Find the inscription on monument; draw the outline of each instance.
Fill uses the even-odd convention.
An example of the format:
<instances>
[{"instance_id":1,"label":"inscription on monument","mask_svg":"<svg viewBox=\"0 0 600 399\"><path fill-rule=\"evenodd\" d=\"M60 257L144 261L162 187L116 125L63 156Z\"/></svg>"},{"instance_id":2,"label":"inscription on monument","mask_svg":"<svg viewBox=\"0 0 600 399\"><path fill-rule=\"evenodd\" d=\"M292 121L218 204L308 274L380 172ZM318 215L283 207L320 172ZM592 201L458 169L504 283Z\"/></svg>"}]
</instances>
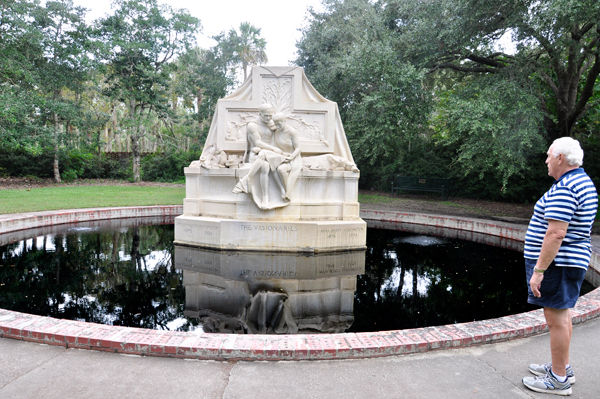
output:
<instances>
[{"instance_id":1,"label":"inscription on monument","mask_svg":"<svg viewBox=\"0 0 600 399\"><path fill-rule=\"evenodd\" d=\"M184 233L189 234L193 234L198 231L202 234L208 236L218 235L219 231L219 227L210 225L193 224L187 223L177 223Z\"/></svg>"},{"instance_id":2,"label":"inscription on monument","mask_svg":"<svg viewBox=\"0 0 600 399\"><path fill-rule=\"evenodd\" d=\"M268 225L240 225L240 231L273 231L290 232L294 232L298 231L298 227L294 226Z\"/></svg>"},{"instance_id":3,"label":"inscription on monument","mask_svg":"<svg viewBox=\"0 0 600 399\"><path fill-rule=\"evenodd\" d=\"M320 234L326 238L330 238L343 237L344 233L346 234L346 237L353 238L358 238L365 228L338 228L336 229L321 229Z\"/></svg>"}]
</instances>

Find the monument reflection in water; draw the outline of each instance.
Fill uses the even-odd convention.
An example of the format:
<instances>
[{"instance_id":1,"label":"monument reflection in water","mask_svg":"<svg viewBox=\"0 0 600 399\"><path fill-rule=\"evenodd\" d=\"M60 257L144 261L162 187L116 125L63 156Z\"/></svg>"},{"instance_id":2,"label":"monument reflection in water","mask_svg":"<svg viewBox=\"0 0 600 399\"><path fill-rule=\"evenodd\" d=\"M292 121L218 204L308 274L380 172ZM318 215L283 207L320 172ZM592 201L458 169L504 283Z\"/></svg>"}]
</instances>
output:
<instances>
[{"instance_id":1,"label":"monument reflection in water","mask_svg":"<svg viewBox=\"0 0 600 399\"><path fill-rule=\"evenodd\" d=\"M197 318L206 332L234 333L263 333L292 334L305 332L338 333L346 331L354 322L354 299L358 275L365 272L365 251L308 255L286 253L242 252L221 252L175 245L175 267L183 271L183 283L185 287L185 317Z\"/></svg>"}]
</instances>

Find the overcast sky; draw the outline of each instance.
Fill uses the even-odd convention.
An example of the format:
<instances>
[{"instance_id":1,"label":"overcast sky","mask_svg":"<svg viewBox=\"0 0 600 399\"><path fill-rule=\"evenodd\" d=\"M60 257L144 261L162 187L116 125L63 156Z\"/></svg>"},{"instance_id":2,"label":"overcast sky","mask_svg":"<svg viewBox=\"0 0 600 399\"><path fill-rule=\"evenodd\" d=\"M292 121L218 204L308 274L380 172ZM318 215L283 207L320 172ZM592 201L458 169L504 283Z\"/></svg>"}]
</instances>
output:
<instances>
[{"instance_id":1,"label":"overcast sky","mask_svg":"<svg viewBox=\"0 0 600 399\"><path fill-rule=\"evenodd\" d=\"M233 28L238 29L241 22L248 22L261 29L261 36L267 40L268 65L275 66L287 66L295 57L296 43L301 37L299 30L304 25L308 7L312 6L317 10L321 10L321 0L295 0L289 1L273 0L158 0L159 3L168 4L174 8L187 8L191 15L200 19L203 29L198 38L198 45L203 48L208 48L216 44L210 37L222 31L227 31ZM74 4L88 9L88 20L93 20L111 13L111 0L73 0Z\"/></svg>"}]
</instances>

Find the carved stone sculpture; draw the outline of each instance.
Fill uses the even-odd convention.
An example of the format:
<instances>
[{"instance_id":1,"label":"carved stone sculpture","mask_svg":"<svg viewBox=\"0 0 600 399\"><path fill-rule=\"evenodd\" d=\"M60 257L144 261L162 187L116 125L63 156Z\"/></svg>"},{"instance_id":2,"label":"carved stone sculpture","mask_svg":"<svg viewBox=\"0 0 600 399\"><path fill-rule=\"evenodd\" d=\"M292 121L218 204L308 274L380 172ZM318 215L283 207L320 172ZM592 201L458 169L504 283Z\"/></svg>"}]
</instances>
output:
<instances>
[{"instance_id":1,"label":"carved stone sculpture","mask_svg":"<svg viewBox=\"0 0 600 399\"><path fill-rule=\"evenodd\" d=\"M227 168L226 164L228 159L227 154L221 148L217 148L214 146L211 148L216 148L215 151L213 153L212 151L200 158L200 166L206 169L218 169Z\"/></svg>"},{"instance_id":2,"label":"carved stone sculpture","mask_svg":"<svg viewBox=\"0 0 600 399\"><path fill-rule=\"evenodd\" d=\"M234 187L233 193L245 193L250 194L258 207L263 210L272 208L269 201L269 175L274 172L285 161L285 155L282 149L274 145L274 136L272 119L274 110L272 106L268 104L262 104L259 110L259 119L247 124L247 157L250 168L248 174L240 179L239 183ZM278 174L274 174L274 179L279 188L284 191L283 184Z\"/></svg>"},{"instance_id":3,"label":"carved stone sculpture","mask_svg":"<svg viewBox=\"0 0 600 399\"><path fill-rule=\"evenodd\" d=\"M258 207L264 210L290 204L291 193L295 186L302 168L300 140L297 130L286 124L286 119L283 113L272 114L273 109L270 105L264 104L259 111L260 119L256 122L248 123L248 141L250 170L246 176L242 177L234 189L234 193L249 193ZM269 200L269 175L271 175L278 187L283 204L273 205ZM275 131L271 131L271 121Z\"/></svg>"},{"instance_id":4,"label":"carved stone sculpture","mask_svg":"<svg viewBox=\"0 0 600 399\"><path fill-rule=\"evenodd\" d=\"M344 171L349 171L358 172L358 169L355 164L341 157L329 154L325 154L323 155L307 157L302 159L302 163L304 168L310 170L321 170Z\"/></svg>"},{"instance_id":5,"label":"carved stone sculpture","mask_svg":"<svg viewBox=\"0 0 600 399\"><path fill-rule=\"evenodd\" d=\"M359 171L354 162L336 104L326 99L315 90L300 67L261 67L253 67L250 77L232 94L218 101L201 158L186 168L186 195L182 215L175 220L175 241L180 244L226 250L306 251L311 252L364 249L366 240L366 224L359 217L358 188Z\"/></svg>"},{"instance_id":6,"label":"carved stone sculpture","mask_svg":"<svg viewBox=\"0 0 600 399\"><path fill-rule=\"evenodd\" d=\"M275 136L275 145L282 150L286 156L282 163L277 168L277 172L282 183L281 192L282 198L287 201L290 201L292 191L295 187L302 168L300 139L297 131L286 123L286 119L283 113L278 113L273 116L273 121L276 127Z\"/></svg>"}]
</instances>

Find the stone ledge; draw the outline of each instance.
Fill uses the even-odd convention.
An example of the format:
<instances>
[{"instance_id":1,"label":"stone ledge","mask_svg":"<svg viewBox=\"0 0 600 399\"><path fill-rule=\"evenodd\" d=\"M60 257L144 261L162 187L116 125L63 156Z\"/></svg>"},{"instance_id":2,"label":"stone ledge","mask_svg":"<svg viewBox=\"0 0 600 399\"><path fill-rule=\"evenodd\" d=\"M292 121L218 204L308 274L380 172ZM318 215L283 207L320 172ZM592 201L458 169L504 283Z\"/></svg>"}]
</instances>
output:
<instances>
[{"instance_id":1,"label":"stone ledge","mask_svg":"<svg viewBox=\"0 0 600 399\"><path fill-rule=\"evenodd\" d=\"M172 206L137 206L129 207L97 208L77 209L53 211L23 213L0 215L0 234L16 231L34 228L64 224L102 220L141 217L164 216L177 216L183 213L183 205L174 205Z\"/></svg>"},{"instance_id":2,"label":"stone ledge","mask_svg":"<svg viewBox=\"0 0 600 399\"><path fill-rule=\"evenodd\" d=\"M364 358L405 354L474 346L533 336L548 331L541 309L534 311L488 320L416 329L367 333L268 336L260 335L199 334L192 332L163 331L103 325L38 316L0 309L0 337L17 339L69 348L87 349L118 353L183 358L223 360L311 360ZM171 215L182 211L181 206L92 209L36 213L16 215L5 215L0 218L2 233L23 229L61 223L126 217L157 216L161 212ZM360 215L367 221L371 220L423 224L459 229L522 240L524 227L479 220L405 213L366 211ZM574 325L600 316L600 288L582 296L572 312ZM594 245L591 268L597 272L600 264L600 250ZM5 226L24 226L28 226L7 230Z\"/></svg>"}]
</instances>

